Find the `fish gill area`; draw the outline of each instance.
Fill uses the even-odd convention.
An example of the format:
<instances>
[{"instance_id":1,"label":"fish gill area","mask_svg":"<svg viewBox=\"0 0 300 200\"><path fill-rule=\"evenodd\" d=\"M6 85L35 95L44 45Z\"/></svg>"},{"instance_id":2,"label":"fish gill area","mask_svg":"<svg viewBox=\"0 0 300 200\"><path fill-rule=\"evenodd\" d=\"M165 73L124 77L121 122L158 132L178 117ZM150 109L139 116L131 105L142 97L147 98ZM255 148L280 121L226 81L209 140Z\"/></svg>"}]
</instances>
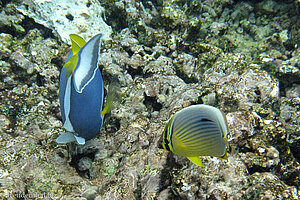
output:
<instances>
[{"instance_id":1,"label":"fish gill area","mask_svg":"<svg viewBox=\"0 0 300 200\"><path fill-rule=\"evenodd\" d=\"M254 0L244 1L222 0L155 0L151 1L109 0L50 1L34 0L1 0L0 6L0 199L64 199L68 200L133 199L189 199L299 199L300 193L300 50L300 3L296 0ZM69 35L75 33L87 39L98 33L104 33L99 64L106 89L113 78L119 80L121 95L120 102L105 118L103 127L98 136L82 145L75 144L59 145L54 141L63 130L58 98L59 76L70 49ZM185 158L159 148L157 144L170 117L176 112L187 106L202 103L216 106L226 114L229 129L228 140L234 150L228 161L209 157L202 157L204 167L198 167Z\"/></svg>"}]
</instances>

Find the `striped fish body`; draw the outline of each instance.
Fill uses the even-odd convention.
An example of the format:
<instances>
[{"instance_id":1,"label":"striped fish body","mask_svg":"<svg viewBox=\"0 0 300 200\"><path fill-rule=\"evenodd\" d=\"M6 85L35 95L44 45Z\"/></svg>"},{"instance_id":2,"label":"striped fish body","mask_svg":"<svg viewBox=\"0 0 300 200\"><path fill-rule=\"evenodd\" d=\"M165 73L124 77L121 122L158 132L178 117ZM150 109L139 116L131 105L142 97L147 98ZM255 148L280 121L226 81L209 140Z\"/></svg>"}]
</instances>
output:
<instances>
[{"instance_id":1,"label":"striped fish body","mask_svg":"<svg viewBox=\"0 0 300 200\"><path fill-rule=\"evenodd\" d=\"M98 67L98 62L100 54L101 39L102 35L98 34L86 43L83 39L76 35L70 35L72 42L72 48L65 64L61 71L60 79L59 94L62 121L67 132L58 137L56 141L59 143L65 143L75 141L81 144L85 144L85 140L89 140L96 136L102 128L103 118L101 114L104 96L104 85L101 73Z\"/></svg>"},{"instance_id":2,"label":"striped fish body","mask_svg":"<svg viewBox=\"0 0 300 200\"><path fill-rule=\"evenodd\" d=\"M183 109L175 114L169 121L164 131L163 136L163 140L162 144L163 148L169 150L178 155L185 156L189 158L203 156L210 156L223 157L227 158L226 150L230 148L225 138L228 132L226 120L222 112L218 109L214 107L207 105L194 105Z\"/></svg>"}]
</instances>

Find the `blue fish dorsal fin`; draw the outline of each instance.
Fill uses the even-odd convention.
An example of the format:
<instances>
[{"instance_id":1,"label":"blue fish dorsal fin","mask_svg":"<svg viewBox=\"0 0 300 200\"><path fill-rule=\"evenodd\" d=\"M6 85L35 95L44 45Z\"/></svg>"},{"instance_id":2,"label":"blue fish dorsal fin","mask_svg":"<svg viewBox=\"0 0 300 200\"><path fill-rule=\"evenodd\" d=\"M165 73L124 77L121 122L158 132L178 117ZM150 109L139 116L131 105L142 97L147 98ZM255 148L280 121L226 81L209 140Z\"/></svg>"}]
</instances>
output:
<instances>
[{"instance_id":1,"label":"blue fish dorsal fin","mask_svg":"<svg viewBox=\"0 0 300 200\"><path fill-rule=\"evenodd\" d=\"M74 133L68 132L63 132L56 140L57 143L63 144L72 142L76 141L76 139L74 135L72 134Z\"/></svg>"},{"instance_id":2,"label":"blue fish dorsal fin","mask_svg":"<svg viewBox=\"0 0 300 200\"><path fill-rule=\"evenodd\" d=\"M77 54L79 51L86 43L84 39L78 35L74 34L70 34L70 38L72 43L72 51L73 55Z\"/></svg>"},{"instance_id":3,"label":"blue fish dorsal fin","mask_svg":"<svg viewBox=\"0 0 300 200\"><path fill-rule=\"evenodd\" d=\"M79 93L82 93L83 89L92 81L98 68L98 63L100 55L100 51L102 34L99 34L95 36L90 40L82 47L78 53L78 59L76 67L73 74L75 90Z\"/></svg>"},{"instance_id":4,"label":"blue fish dorsal fin","mask_svg":"<svg viewBox=\"0 0 300 200\"><path fill-rule=\"evenodd\" d=\"M85 144L85 139L81 137L75 136L74 136L78 144L83 145Z\"/></svg>"}]
</instances>

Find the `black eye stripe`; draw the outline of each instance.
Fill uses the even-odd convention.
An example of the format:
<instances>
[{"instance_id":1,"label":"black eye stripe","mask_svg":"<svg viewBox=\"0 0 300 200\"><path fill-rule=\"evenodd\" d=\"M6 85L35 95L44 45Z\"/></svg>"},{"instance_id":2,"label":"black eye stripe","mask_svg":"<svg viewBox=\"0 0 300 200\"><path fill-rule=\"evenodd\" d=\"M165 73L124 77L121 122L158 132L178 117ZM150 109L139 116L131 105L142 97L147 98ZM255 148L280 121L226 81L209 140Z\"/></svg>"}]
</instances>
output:
<instances>
[{"instance_id":1,"label":"black eye stripe","mask_svg":"<svg viewBox=\"0 0 300 200\"><path fill-rule=\"evenodd\" d=\"M166 150L170 151L169 144L168 146L169 142L167 138L167 128L164 133L164 142L163 140Z\"/></svg>"}]
</instances>

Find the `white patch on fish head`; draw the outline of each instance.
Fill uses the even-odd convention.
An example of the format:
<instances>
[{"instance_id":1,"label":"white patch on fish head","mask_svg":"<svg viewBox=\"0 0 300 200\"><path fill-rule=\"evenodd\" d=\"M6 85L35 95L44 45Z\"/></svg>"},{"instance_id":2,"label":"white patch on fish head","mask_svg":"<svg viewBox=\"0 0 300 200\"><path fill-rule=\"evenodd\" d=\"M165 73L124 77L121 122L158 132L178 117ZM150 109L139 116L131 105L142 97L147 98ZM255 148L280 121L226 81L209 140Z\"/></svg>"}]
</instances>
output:
<instances>
[{"instance_id":1,"label":"white patch on fish head","mask_svg":"<svg viewBox=\"0 0 300 200\"><path fill-rule=\"evenodd\" d=\"M99 34L95 36L81 48L78 54L78 62L73 74L75 90L79 93L82 93L83 89L92 81L95 75L96 71L98 67L98 63L100 55L101 41L102 34Z\"/></svg>"}]
</instances>

